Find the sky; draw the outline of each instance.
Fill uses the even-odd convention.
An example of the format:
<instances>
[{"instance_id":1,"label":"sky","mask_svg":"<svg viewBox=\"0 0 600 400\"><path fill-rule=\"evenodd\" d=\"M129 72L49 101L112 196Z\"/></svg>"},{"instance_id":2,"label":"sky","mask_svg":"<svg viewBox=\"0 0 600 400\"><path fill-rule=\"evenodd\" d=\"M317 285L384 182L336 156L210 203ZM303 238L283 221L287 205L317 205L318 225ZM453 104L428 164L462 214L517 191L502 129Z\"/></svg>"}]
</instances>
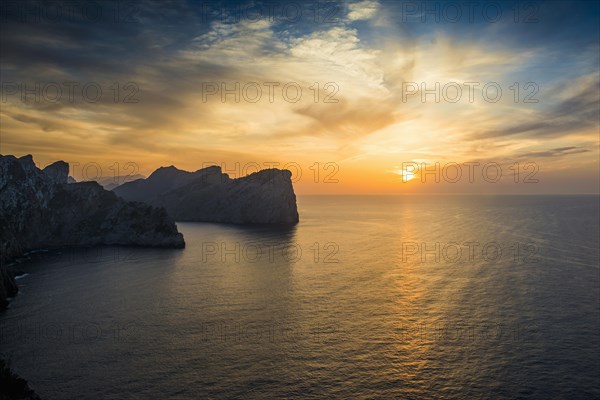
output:
<instances>
[{"instance_id":1,"label":"sky","mask_svg":"<svg viewBox=\"0 0 600 400\"><path fill-rule=\"evenodd\" d=\"M149 174L158 167L173 165L190 172L215 163L233 178L274 166L292 170L296 194L367 194L478 193L494 194L599 193L600 77L600 7L598 2L379 1L375 0L319 2L268 1L260 2L126 1L5 1L0 5L0 154L32 155L40 167L60 159L71 163L71 174L78 180L103 176Z\"/></svg>"}]
</instances>

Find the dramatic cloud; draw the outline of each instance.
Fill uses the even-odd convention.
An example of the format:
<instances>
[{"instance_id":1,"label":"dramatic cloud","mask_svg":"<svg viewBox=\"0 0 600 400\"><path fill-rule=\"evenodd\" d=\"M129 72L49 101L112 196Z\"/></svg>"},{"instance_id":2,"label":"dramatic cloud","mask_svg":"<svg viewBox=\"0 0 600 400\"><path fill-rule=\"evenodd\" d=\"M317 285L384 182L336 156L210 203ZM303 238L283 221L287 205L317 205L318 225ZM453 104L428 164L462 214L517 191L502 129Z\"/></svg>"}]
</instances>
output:
<instances>
[{"instance_id":1,"label":"dramatic cloud","mask_svg":"<svg viewBox=\"0 0 600 400\"><path fill-rule=\"evenodd\" d=\"M136 161L144 174L164 163L193 168L204 162L291 161L306 165L328 161L343 163L348 171L367 170L377 180L400 162L418 159L461 162L476 159L522 160L525 155L542 162L545 171L564 170L566 158L583 168L598 164L599 95L597 3L535 3L534 11L515 14L509 3L496 3L504 13L496 20L484 13L485 2L471 15L463 8L460 21L452 21L447 2L436 2L429 11L420 9L422 2L362 1L315 3L224 2L219 4L183 1L97 2L99 10L85 9L82 3L70 1L46 3L33 1L3 3L0 32L2 85L1 130L2 153L33 153L43 162L64 158L105 163ZM360 191L365 178L356 173L348 175L347 191ZM382 177L381 191L403 191L387 182Z\"/></svg>"}]
</instances>

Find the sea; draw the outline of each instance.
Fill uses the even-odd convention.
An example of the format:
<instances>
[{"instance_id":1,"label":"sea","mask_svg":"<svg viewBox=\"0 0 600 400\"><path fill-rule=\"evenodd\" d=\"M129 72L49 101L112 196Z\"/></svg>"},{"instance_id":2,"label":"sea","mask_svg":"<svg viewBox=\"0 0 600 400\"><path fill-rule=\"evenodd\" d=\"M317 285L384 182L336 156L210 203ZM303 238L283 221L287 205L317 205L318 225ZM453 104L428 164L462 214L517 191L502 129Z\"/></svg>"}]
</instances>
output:
<instances>
[{"instance_id":1,"label":"sea","mask_svg":"<svg viewBox=\"0 0 600 400\"><path fill-rule=\"evenodd\" d=\"M298 196L300 223L292 228L177 222L186 242L186 249L102 247L34 252L18 265L20 291L0 318L0 356L11 360L12 367L44 399L587 399L600 399L600 317L599 196L407 195L403 196Z\"/></svg>"}]
</instances>

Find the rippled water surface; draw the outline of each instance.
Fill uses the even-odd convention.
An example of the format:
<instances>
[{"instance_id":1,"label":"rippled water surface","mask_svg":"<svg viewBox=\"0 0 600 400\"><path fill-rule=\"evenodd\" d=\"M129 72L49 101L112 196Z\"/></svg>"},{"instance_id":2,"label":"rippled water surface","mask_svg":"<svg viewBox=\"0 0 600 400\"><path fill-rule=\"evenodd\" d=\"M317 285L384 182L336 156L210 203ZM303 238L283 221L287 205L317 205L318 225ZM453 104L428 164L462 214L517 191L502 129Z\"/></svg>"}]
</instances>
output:
<instances>
[{"instance_id":1,"label":"rippled water surface","mask_svg":"<svg viewBox=\"0 0 600 400\"><path fill-rule=\"evenodd\" d=\"M186 250L105 248L37 254L19 267L28 274L19 279L21 292L0 319L1 351L44 399L126 399L269 398L384 399L479 398L587 399L600 398L600 354L599 203L598 196L455 196L347 197L299 197L301 223L293 229L269 229L193 223L177 223L187 242Z\"/></svg>"}]
</instances>

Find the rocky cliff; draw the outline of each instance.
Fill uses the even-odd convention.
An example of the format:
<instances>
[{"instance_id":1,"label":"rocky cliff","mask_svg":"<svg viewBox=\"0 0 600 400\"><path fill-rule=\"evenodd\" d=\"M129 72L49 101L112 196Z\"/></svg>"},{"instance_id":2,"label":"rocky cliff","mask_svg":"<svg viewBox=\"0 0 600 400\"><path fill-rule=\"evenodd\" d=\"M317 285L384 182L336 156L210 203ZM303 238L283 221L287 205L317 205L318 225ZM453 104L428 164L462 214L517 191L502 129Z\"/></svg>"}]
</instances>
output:
<instances>
[{"instance_id":1,"label":"rocky cliff","mask_svg":"<svg viewBox=\"0 0 600 400\"><path fill-rule=\"evenodd\" d=\"M40 400L40 398L30 387L27 381L20 377L11 370L9 363L0 359L0 400Z\"/></svg>"},{"instance_id":2,"label":"rocky cliff","mask_svg":"<svg viewBox=\"0 0 600 400\"><path fill-rule=\"evenodd\" d=\"M291 172L286 170L266 169L238 179L231 179L227 174L223 174L220 167L214 166L192 172L183 171L172 166L159 168L146 179L141 179L121 185L112 190L125 200L142 201L154 206L164 207L172 218L178 221L195 221L246 224L296 224L299 219L296 202L296 198L291 180Z\"/></svg>"},{"instance_id":3,"label":"rocky cliff","mask_svg":"<svg viewBox=\"0 0 600 400\"><path fill-rule=\"evenodd\" d=\"M0 310L6 306L6 298L14 295L17 289L13 278L5 264L29 250L38 248L91 245L129 245L184 248L183 235L178 232L175 224L164 209L155 208L146 204L129 202L118 198L114 193L105 190L95 182L68 183L69 164L59 161L41 170L36 167L30 155L19 158L9 155L0 157L0 238Z\"/></svg>"}]
</instances>

